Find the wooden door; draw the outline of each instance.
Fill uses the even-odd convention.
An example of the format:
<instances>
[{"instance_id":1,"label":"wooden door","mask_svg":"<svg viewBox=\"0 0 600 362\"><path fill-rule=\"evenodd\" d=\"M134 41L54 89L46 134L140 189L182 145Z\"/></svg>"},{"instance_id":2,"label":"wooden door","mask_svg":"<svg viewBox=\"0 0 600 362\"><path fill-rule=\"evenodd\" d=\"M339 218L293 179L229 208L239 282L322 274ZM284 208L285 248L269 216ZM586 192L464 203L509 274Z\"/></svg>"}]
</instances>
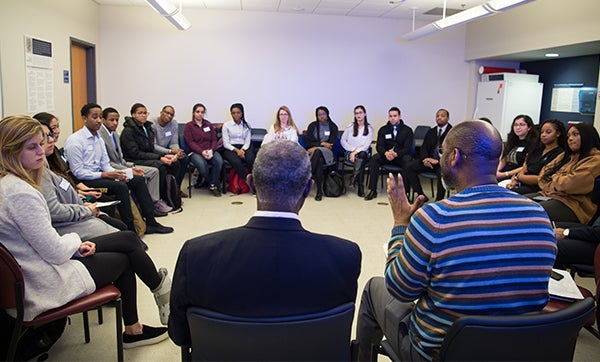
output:
<instances>
[{"instance_id":1,"label":"wooden door","mask_svg":"<svg viewBox=\"0 0 600 362\"><path fill-rule=\"evenodd\" d=\"M83 46L72 42L71 47L71 61L72 97L73 133L83 127L83 121L80 114L82 106L88 103L88 76L87 71L88 67L87 60L87 49Z\"/></svg>"}]
</instances>

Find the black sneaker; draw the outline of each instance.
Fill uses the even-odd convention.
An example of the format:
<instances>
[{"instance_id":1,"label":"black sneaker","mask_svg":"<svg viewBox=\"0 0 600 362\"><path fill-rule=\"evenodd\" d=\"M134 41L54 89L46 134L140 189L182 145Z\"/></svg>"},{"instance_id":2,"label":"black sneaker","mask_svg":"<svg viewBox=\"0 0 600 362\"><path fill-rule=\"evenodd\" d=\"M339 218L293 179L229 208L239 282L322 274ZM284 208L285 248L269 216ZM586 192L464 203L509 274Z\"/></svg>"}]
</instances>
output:
<instances>
[{"instance_id":1,"label":"black sneaker","mask_svg":"<svg viewBox=\"0 0 600 362\"><path fill-rule=\"evenodd\" d=\"M164 340L168 338L167 327L151 327L143 324L143 333L139 335L131 335L123 333L123 348L128 349L148 345L154 344Z\"/></svg>"}]
</instances>

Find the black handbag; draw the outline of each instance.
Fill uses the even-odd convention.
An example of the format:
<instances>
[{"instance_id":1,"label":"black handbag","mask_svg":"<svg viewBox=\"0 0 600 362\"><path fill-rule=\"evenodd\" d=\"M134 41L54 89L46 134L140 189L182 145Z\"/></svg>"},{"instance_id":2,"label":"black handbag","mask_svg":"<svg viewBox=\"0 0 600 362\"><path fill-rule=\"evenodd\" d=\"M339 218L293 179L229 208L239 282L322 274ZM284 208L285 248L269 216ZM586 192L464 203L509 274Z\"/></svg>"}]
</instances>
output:
<instances>
[{"instance_id":1,"label":"black handbag","mask_svg":"<svg viewBox=\"0 0 600 362\"><path fill-rule=\"evenodd\" d=\"M346 189L344 180L342 176L336 171L331 171L333 172L328 173L324 179L324 183L323 187L325 196L330 197L338 197L346 193Z\"/></svg>"}]
</instances>

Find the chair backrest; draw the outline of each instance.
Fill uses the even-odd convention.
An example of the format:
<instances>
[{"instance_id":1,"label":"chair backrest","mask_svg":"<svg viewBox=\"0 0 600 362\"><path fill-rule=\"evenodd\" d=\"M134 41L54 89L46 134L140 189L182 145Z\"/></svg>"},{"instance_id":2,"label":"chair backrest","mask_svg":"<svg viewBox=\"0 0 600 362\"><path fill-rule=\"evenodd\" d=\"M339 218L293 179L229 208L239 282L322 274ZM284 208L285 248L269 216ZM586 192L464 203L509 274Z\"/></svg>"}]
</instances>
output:
<instances>
[{"instance_id":1,"label":"chair backrest","mask_svg":"<svg viewBox=\"0 0 600 362\"><path fill-rule=\"evenodd\" d=\"M187 154L189 151L188 146L187 148L187 143L184 136L184 130L185 124L183 124L179 123L178 125L179 145L182 150Z\"/></svg>"},{"instance_id":2,"label":"chair backrest","mask_svg":"<svg viewBox=\"0 0 600 362\"><path fill-rule=\"evenodd\" d=\"M5 309L13 308L17 307L22 308L22 298L24 291L24 285L23 276L18 263L11 254L4 246L0 244L0 308Z\"/></svg>"},{"instance_id":3,"label":"chair backrest","mask_svg":"<svg viewBox=\"0 0 600 362\"><path fill-rule=\"evenodd\" d=\"M419 125L415 128L413 137L415 141L416 146L419 147L421 146L425 137L425 136L431 127L429 126L423 125Z\"/></svg>"},{"instance_id":4,"label":"chair backrest","mask_svg":"<svg viewBox=\"0 0 600 362\"><path fill-rule=\"evenodd\" d=\"M285 317L261 318L245 318L226 315L195 307L188 308L187 316L192 344L191 360L221 361L350 361L350 338L354 309L354 303L348 303L330 310L318 313Z\"/></svg>"},{"instance_id":5,"label":"chair backrest","mask_svg":"<svg viewBox=\"0 0 600 362\"><path fill-rule=\"evenodd\" d=\"M531 314L515 316L465 316L458 319L454 322L443 341L440 353L440 360L447 361L572 361L578 333L595 309L594 300L590 297L572 304L566 308L556 312Z\"/></svg>"},{"instance_id":6,"label":"chair backrest","mask_svg":"<svg viewBox=\"0 0 600 362\"><path fill-rule=\"evenodd\" d=\"M261 128L252 128L251 131L251 135L266 135L267 133L267 129Z\"/></svg>"}]
</instances>

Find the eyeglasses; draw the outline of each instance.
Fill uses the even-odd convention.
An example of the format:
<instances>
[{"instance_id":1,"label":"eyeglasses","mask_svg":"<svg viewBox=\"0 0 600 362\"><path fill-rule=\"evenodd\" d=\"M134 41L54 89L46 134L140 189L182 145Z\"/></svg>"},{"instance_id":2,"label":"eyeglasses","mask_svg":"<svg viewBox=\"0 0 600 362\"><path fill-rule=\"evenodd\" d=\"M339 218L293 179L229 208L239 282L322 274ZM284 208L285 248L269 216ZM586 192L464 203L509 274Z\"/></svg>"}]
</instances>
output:
<instances>
[{"instance_id":1,"label":"eyeglasses","mask_svg":"<svg viewBox=\"0 0 600 362\"><path fill-rule=\"evenodd\" d=\"M445 150L442 146L438 146L436 149L439 155L443 155L447 150ZM462 157L466 159L467 158L467 154L459 148L458 147L454 147L451 149L455 149L459 151Z\"/></svg>"},{"instance_id":2,"label":"eyeglasses","mask_svg":"<svg viewBox=\"0 0 600 362\"><path fill-rule=\"evenodd\" d=\"M171 117L175 116L174 115L174 113L168 111L164 111L164 109L162 112Z\"/></svg>"},{"instance_id":3,"label":"eyeglasses","mask_svg":"<svg viewBox=\"0 0 600 362\"><path fill-rule=\"evenodd\" d=\"M353 113L355 114L353 115L360 115L365 113L362 111L358 111Z\"/></svg>"},{"instance_id":4,"label":"eyeglasses","mask_svg":"<svg viewBox=\"0 0 600 362\"><path fill-rule=\"evenodd\" d=\"M526 123L516 123L512 126L515 127L528 127L528 124Z\"/></svg>"},{"instance_id":5,"label":"eyeglasses","mask_svg":"<svg viewBox=\"0 0 600 362\"><path fill-rule=\"evenodd\" d=\"M46 141L49 143L51 138L53 142L56 138L56 133L47 133L49 134L45 134Z\"/></svg>"}]
</instances>

